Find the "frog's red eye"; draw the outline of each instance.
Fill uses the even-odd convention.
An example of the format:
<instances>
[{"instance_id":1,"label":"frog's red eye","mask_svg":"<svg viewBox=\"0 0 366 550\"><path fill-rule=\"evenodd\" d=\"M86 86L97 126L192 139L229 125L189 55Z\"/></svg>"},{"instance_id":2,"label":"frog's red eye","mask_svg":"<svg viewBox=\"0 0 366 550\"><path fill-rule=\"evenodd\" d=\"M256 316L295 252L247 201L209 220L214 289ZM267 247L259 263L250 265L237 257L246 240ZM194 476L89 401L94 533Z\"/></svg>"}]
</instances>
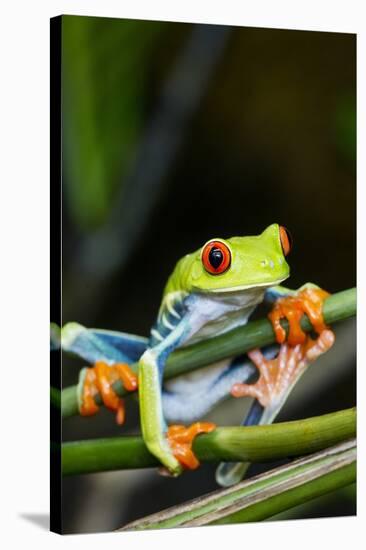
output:
<instances>
[{"instance_id":1,"label":"frog's red eye","mask_svg":"<svg viewBox=\"0 0 366 550\"><path fill-rule=\"evenodd\" d=\"M292 237L290 233L284 226L280 226L279 228L281 244L284 255L287 256L290 252L292 248Z\"/></svg>"},{"instance_id":2,"label":"frog's red eye","mask_svg":"<svg viewBox=\"0 0 366 550\"><path fill-rule=\"evenodd\" d=\"M227 245L220 241L214 241L207 242L202 251L202 260L205 270L212 274L221 274L227 270L230 266L231 260L231 254L230 250Z\"/></svg>"}]
</instances>

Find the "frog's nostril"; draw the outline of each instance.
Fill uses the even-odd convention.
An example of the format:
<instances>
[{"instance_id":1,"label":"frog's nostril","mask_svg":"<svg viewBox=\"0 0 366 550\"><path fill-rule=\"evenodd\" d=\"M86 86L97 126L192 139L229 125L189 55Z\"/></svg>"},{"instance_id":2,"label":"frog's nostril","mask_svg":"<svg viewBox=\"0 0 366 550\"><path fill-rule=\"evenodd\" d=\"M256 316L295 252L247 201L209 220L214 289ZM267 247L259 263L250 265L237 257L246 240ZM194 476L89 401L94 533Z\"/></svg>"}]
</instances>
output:
<instances>
[{"instance_id":1,"label":"frog's nostril","mask_svg":"<svg viewBox=\"0 0 366 550\"><path fill-rule=\"evenodd\" d=\"M262 267L265 267L267 263L267 261L266 260L262 260L260 263Z\"/></svg>"}]
</instances>

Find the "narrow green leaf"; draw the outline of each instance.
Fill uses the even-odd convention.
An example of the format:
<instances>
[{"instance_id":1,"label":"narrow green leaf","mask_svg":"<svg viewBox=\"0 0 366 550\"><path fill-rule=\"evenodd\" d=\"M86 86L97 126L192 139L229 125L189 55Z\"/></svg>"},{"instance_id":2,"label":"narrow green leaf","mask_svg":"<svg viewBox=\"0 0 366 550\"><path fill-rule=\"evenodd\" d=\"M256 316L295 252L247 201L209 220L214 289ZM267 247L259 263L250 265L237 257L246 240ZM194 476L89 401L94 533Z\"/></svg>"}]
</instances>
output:
<instances>
[{"instance_id":1,"label":"narrow green leaf","mask_svg":"<svg viewBox=\"0 0 366 550\"><path fill-rule=\"evenodd\" d=\"M261 475L227 489L222 489L179 506L174 507L152 515L124 526L122 530L160 529L164 528L198 526L213 524L246 522L263 520L287 509L337 489L353 483L356 477L356 444L354 439L279 468L272 470Z\"/></svg>"}]
</instances>

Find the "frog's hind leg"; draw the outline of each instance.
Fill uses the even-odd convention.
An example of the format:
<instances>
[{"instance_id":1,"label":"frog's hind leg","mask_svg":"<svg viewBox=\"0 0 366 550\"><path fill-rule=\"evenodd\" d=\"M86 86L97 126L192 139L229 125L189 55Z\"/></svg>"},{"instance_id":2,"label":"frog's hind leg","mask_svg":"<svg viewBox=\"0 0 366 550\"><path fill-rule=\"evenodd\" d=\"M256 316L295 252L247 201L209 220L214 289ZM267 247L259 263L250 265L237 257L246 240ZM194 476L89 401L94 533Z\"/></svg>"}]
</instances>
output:
<instances>
[{"instance_id":1,"label":"frog's hind leg","mask_svg":"<svg viewBox=\"0 0 366 550\"><path fill-rule=\"evenodd\" d=\"M309 336L304 343L291 346L287 343L281 345L278 356L273 359L269 360L265 358L259 349L248 352L248 356L258 368L260 375L256 384L246 384L238 383L233 386L231 392L234 397L243 397L248 396L257 399L265 409L261 422L263 424L271 423L286 400L289 394L298 380L305 371L308 365L329 349L334 344L334 335L332 331L328 330L324 330L317 339L313 340Z\"/></svg>"},{"instance_id":2,"label":"frog's hind leg","mask_svg":"<svg viewBox=\"0 0 366 550\"><path fill-rule=\"evenodd\" d=\"M270 359L265 358L259 349L253 350L247 354L259 371L259 378L255 384L237 383L233 385L231 392L234 397L252 397L264 408L258 424L270 424L274 419L284 404L289 394L308 366L333 345L335 338L334 333L324 325L322 314L322 303L329 294L317 287L308 284L290 295L281 297L277 299L269 317L272 322L277 341L281 346L277 357ZM227 486L239 482L246 469L244 465L224 468L224 465L218 468L217 481L222 485ZM302 330L300 323L305 312L318 336L314 339ZM280 322L285 316L289 323L289 332L288 341L285 342L286 334Z\"/></svg>"},{"instance_id":3,"label":"frog's hind leg","mask_svg":"<svg viewBox=\"0 0 366 550\"><path fill-rule=\"evenodd\" d=\"M251 463L247 462L221 462L217 468L215 476L218 484L224 487L230 486L235 484L242 480ZM241 424L243 426L252 426L261 424L265 408L255 399L252 404L247 415L243 420Z\"/></svg>"},{"instance_id":4,"label":"frog's hind leg","mask_svg":"<svg viewBox=\"0 0 366 550\"><path fill-rule=\"evenodd\" d=\"M170 426L167 431L167 439L177 458L185 468L195 469L199 464L191 449L193 438L199 433L211 431L215 426L210 423L198 421L218 403L230 394L230 390L235 381L249 381L256 373L256 369L246 356L242 356L233 360L227 359L185 375L180 376L165 383L162 394L162 406L165 419L170 423L176 423L193 424L188 428L179 424Z\"/></svg>"},{"instance_id":5,"label":"frog's hind leg","mask_svg":"<svg viewBox=\"0 0 366 550\"><path fill-rule=\"evenodd\" d=\"M93 415L98 412L99 408L95 400L96 394L100 395L104 405L110 410L116 413L116 422L120 425L124 424L125 416L125 407L124 400L118 396L112 386L119 380L127 391L133 391L137 389L137 376L126 363L118 363L110 365L102 361L97 361L93 367L82 369L77 390L80 415L87 416Z\"/></svg>"},{"instance_id":6,"label":"frog's hind leg","mask_svg":"<svg viewBox=\"0 0 366 550\"><path fill-rule=\"evenodd\" d=\"M61 345L62 350L68 353L79 357L88 363L93 364L97 361L103 361L110 364L117 363L125 363L130 364L136 362L146 350L148 343L147 339L136 335L120 332L100 329L88 328L78 323L70 322L65 325L61 330L58 339ZM51 332L51 346L55 347L56 339L54 335L56 332L54 326Z\"/></svg>"},{"instance_id":7,"label":"frog's hind leg","mask_svg":"<svg viewBox=\"0 0 366 550\"><path fill-rule=\"evenodd\" d=\"M95 414L99 409L95 399L99 393L105 406L116 413L117 424L123 424L125 415L124 402L116 393L112 386L119 380L127 391L134 391L137 387L137 376L129 365L138 360L147 347L147 339L121 332L87 328L77 323L68 323L62 328L58 339L62 349L66 352L78 356L93 366L80 370L77 393L80 415L87 416ZM53 326L53 343L57 334Z\"/></svg>"},{"instance_id":8,"label":"frog's hind leg","mask_svg":"<svg viewBox=\"0 0 366 550\"><path fill-rule=\"evenodd\" d=\"M222 361L176 379L167 383L162 395L162 401L165 418L171 421L189 423L195 421L203 416L219 402L229 395L231 388L235 381L247 382L256 375L257 370L248 358L244 355L228 360ZM215 426L209 423L201 422L196 422L188 428L180 425L168 427L167 438L176 456L184 467L192 469L196 468L199 464L191 449L193 437L199 433L211 431ZM264 351L267 358L273 357L276 353L277 347L272 346ZM253 413L248 417L250 422L255 422L254 415L258 412Z\"/></svg>"},{"instance_id":9,"label":"frog's hind leg","mask_svg":"<svg viewBox=\"0 0 366 550\"><path fill-rule=\"evenodd\" d=\"M255 385L239 384L234 385L231 392L235 397L250 396L258 400L265 409L261 420L261 424L267 424L272 422L286 400L289 394L308 366L320 356L331 348L335 339L334 333L326 325L323 318L322 309L324 300L329 296L327 292L314 285L308 283L290 295L279 297L268 316L272 324L276 339L281 346L278 356L271 360L266 359L259 349L252 350L248 355L258 369L260 374L259 378ZM318 337L313 338L302 330L301 319L305 313ZM288 336L286 341L286 333L280 322L282 318L288 319L289 329Z\"/></svg>"},{"instance_id":10,"label":"frog's hind leg","mask_svg":"<svg viewBox=\"0 0 366 550\"><path fill-rule=\"evenodd\" d=\"M233 359L224 360L190 373L165 382L162 397L162 403L165 418L170 422L192 422L201 418L215 406L230 395L232 386L237 382L248 383L256 378L257 372L256 368L247 356L243 354ZM267 359L274 358L278 350L278 346L271 346L262 351Z\"/></svg>"}]
</instances>

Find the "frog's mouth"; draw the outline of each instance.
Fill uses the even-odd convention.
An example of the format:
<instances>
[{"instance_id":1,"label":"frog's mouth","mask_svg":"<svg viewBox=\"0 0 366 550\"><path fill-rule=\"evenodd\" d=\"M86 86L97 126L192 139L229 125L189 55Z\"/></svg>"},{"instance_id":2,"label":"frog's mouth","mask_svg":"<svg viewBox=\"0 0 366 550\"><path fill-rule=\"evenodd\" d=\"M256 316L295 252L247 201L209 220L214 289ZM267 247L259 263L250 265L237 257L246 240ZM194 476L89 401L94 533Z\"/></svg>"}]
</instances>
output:
<instances>
[{"instance_id":1,"label":"frog's mouth","mask_svg":"<svg viewBox=\"0 0 366 550\"><path fill-rule=\"evenodd\" d=\"M244 285L233 286L231 287L213 288L208 290L204 290L197 287L193 289L197 292L206 293L234 293L238 292L252 289L253 290L261 288L266 288L278 285L289 277L287 276L274 281L263 283L255 283Z\"/></svg>"}]
</instances>

